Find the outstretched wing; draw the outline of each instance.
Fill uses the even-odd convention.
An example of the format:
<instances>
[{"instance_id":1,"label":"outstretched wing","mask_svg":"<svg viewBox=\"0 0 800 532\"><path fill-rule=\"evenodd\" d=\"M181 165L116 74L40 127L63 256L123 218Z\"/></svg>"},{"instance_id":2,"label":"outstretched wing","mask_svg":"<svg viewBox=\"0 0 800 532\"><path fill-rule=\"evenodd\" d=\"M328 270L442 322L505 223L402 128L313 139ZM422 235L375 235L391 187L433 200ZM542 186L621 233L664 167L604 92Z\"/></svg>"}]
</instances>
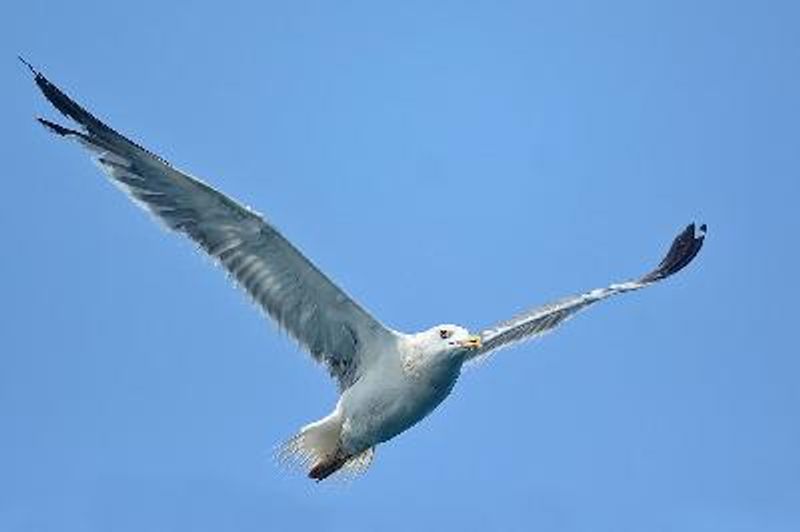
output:
<instances>
[{"instance_id":1,"label":"outstretched wing","mask_svg":"<svg viewBox=\"0 0 800 532\"><path fill-rule=\"evenodd\" d=\"M80 126L80 130L70 129L41 118L39 122L55 134L77 140L96 154L98 163L114 183L126 192L130 198L174 231L185 234L222 265L236 281L277 323L304 346L316 360L324 364L343 389L350 385L368 356L374 356L382 350L365 348L389 341L394 334L375 319L330 280L273 227L257 214L197 179L178 170L161 158L122 136L86 111L37 71L25 63L35 75L35 82L46 98L62 113Z\"/></svg>"},{"instance_id":2,"label":"outstretched wing","mask_svg":"<svg viewBox=\"0 0 800 532\"><path fill-rule=\"evenodd\" d=\"M640 289L664 279L679 271L689 264L701 249L706 231L706 224L701 225L697 231L693 222L675 238L667 254L655 270L635 280L615 284L579 295L574 296L527 311L507 321L498 324L481 332L482 347L470 353L471 359L485 355L490 352L517 342L537 337L555 328L580 311L593 304L611 296Z\"/></svg>"}]
</instances>

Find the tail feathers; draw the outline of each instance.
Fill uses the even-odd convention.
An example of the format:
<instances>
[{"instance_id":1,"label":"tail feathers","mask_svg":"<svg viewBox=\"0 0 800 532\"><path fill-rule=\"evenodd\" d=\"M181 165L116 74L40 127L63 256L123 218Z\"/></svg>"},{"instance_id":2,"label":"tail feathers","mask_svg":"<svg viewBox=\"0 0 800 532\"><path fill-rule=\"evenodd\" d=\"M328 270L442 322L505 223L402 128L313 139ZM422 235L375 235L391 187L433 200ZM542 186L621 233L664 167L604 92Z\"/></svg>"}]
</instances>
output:
<instances>
[{"instance_id":1,"label":"tail feathers","mask_svg":"<svg viewBox=\"0 0 800 532\"><path fill-rule=\"evenodd\" d=\"M307 425L301 429L299 433L283 445L279 452L279 456L283 461L304 468L323 462L331 460L338 452L342 421L340 414L336 411L330 415L320 420Z\"/></svg>"},{"instance_id":2,"label":"tail feathers","mask_svg":"<svg viewBox=\"0 0 800 532\"><path fill-rule=\"evenodd\" d=\"M306 471L309 477L317 481L321 481L339 471L350 476L354 476L364 472L370 465L374 455L374 447L355 455L349 455L340 448L339 439L341 432L342 419L338 411L325 418L303 427L299 433L288 441L279 449L278 457L283 463Z\"/></svg>"},{"instance_id":3,"label":"tail feathers","mask_svg":"<svg viewBox=\"0 0 800 532\"><path fill-rule=\"evenodd\" d=\"M375 455L375 447L371 447L356 455L354 455L348 458L341 468L342 472L350 476L357 476L364 473L371 465Z\"/></svg>"}]
</instances>

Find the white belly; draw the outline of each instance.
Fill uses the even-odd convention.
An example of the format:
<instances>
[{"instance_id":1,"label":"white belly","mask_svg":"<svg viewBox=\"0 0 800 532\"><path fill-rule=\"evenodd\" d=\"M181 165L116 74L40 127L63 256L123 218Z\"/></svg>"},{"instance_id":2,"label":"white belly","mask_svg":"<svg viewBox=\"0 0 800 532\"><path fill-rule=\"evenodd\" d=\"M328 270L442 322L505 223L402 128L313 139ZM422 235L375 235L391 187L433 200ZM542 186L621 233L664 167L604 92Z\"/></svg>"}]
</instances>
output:
<instances>
[{"instance_id":1,"label":"white belly","mask_svg":"<svg viewBox=\"0 0 800 532\"><path fill-rule=\"evenodd\" d=\"M370 371L344 392L340 402L344 418L341 436L341 445L347 452L355 454L392 438L414 425L430 413L448 396L460 373L462 362L460 358L438 363L434 366L423 363L409 364L407 359L399 357L386 357L386 362L376 371Z\"/></svg>"}]
</instances>

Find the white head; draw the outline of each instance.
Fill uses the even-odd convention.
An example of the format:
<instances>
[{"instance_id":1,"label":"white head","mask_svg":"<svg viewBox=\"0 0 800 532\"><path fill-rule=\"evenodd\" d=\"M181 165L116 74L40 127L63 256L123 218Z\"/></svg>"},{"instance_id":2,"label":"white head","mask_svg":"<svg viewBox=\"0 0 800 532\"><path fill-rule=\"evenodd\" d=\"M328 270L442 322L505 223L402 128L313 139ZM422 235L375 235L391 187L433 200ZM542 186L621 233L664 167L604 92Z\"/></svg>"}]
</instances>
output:
<instances>
[{"instance_id":1,"label":"white head","mask_svg":"<svg viewBox=\"0 0 800 532\"><path fill-rule=\"evenodd\" d=\"M471 335L467 329L453 324L441 324L416 335L418 340L426 352L432 354L457 354L469 350L477 349L481 347L481 337L476 335Z\"/></svg>"}]
</instances>

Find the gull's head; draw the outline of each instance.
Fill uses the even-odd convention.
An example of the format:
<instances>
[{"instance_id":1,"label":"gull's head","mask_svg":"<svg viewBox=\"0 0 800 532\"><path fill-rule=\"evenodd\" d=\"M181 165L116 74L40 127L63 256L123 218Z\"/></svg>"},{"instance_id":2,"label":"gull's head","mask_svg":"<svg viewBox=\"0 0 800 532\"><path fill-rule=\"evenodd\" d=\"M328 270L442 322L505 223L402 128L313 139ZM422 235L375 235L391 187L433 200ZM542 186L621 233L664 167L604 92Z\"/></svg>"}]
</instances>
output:
<instances>
[{"instance_id":1,"label":"gull's head","mask_svg":"<svg viewBox=\"0 0 800 532\"><path fill-rule=\"evenodd\" d=\"M425 346L427 352L434 353L458 353L481 348L481 337L476 335L472 335L467 329L453 324L442 324L434 327L420 334L420 339Z\"/></svg>"}]
</instances>

